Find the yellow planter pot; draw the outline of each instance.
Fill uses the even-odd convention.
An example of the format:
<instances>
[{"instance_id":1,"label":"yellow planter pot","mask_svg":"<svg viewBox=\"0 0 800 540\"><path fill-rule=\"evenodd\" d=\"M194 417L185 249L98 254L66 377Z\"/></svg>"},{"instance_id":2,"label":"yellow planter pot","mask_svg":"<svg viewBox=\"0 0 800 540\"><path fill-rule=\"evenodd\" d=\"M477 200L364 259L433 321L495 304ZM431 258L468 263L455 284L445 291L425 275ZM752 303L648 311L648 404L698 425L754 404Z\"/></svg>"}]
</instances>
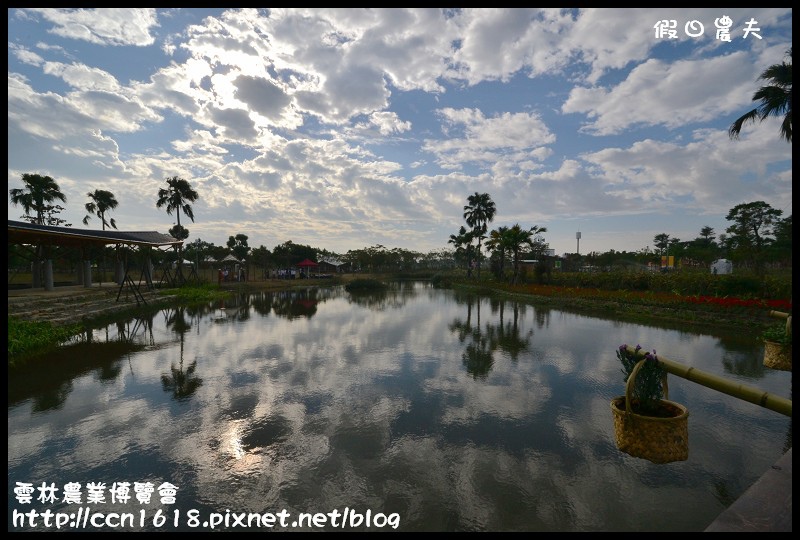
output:
<instances>
[{"instance_id":1,"label":"yellow planter pot","mask_svg":"<svg viewBox=\"0 0 800 540\"><path fill-rule=\"evenodd\" d=\"M777 342L765 341L764 348L764 366L774 369L788 371L792 371L792 349L791 344L787 346Z\"/></svg>"},{"instance_id":2,"label":"yellow planter pot","mask_svg":"<svg viewBox=\"0 0 800 540\"><path fill-rule=\"evenodd\" d=\"M667 417L644 416L626 409L626 396L621 396L612 400L611 404L614 420L615 439L618 448L631 456L646 459L652 462L661 464L676 461L688 460L688 410L681 404L661 399L660 404L664 411L668 411L675 416Z\"/></svg>"},{"instance_id":3,"label":"yellow planter pot","mask_svg":"<svg viewBox=\"0 0 800 540\"><path fill-rule=\"evenodd\" d=\"M625 395L614 398L610 403L613 415L616 445L620 450L634 457L642 458L658 464L688 460L688 423L689 411L682 405L665 399L659 400L659 416L650 416L634 413L631 397L635 377L645 361L641 360L634 368L628 378ZM664 397L668 399L668 389L665 376L663 381Z\"/></svg>"}]
</instances>

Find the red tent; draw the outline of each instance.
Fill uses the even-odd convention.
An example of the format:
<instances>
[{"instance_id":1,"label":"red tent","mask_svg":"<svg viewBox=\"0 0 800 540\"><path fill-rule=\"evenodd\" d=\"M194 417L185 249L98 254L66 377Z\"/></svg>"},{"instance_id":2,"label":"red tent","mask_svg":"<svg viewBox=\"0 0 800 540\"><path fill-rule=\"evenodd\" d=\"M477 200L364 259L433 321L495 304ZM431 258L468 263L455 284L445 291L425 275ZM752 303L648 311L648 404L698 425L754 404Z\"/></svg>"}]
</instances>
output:
<instances>
[{"instance_id":1,"label":"red tent","mask_svg":"<svg viewBox=\"0 0 800 540\"><path fill-rule=\"evenodd\" d=\"M301 268L306 268L306 277L309 277L309 272L311 267L317 267L318 265L319 264L309 259L305 259L296 265Z\"/></svg>"}]
</instances>

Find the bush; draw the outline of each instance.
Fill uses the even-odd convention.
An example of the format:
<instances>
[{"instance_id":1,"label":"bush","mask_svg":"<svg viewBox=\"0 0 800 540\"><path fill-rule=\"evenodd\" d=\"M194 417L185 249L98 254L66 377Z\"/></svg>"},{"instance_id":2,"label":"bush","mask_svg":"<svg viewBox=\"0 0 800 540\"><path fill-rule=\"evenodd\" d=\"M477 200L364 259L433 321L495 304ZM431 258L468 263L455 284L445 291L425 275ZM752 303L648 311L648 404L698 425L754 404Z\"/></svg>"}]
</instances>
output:
<instances>
[{"instance_id":1,"label":"bush","mask_svg":"<svg viewBox=\"0 0 800 540\"><path fill-rule=\"evenodd\" d=\"M370 278L359 278L350 282L345 285L345 289L349 292L383 291L389 287L384 282Z\"/></svg>"},{"instance_id":2,"label":"bush","mask_svg":"<svg viewBox=\"0 0 800 540\"><path fill-rule=\"evenodd\" d=\"M792 344L792 333L788 331L785 323L778 323L770 326L764 330L761 336L762 340L778 343L786 347L790 347Z\"/></svg>"},{"instance_id":3,"label":"bush","mask_svg":"<svg viewBox=\"0 0 800 540\"><path fill-rule=\"evenodd\" d=\"M446 276L441 274L434 274L431 279L432 285L437 288L452 288L452 281L450 276Z\"/></svg>"}]
</instances>

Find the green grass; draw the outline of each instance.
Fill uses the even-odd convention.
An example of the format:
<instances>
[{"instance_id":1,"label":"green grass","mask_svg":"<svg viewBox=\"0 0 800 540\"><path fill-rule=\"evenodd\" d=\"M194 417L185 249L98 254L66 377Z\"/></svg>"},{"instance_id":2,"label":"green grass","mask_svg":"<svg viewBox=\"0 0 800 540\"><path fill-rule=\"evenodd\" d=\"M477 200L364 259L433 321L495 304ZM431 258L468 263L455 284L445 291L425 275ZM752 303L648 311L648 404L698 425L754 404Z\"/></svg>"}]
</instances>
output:
<instances>
[{"instance_id":1,"label":"green grass","mask_svg":"<svg viewBox=\"0 0 800 540\"><path fill-rule=\"evenodd\" d=\"M232 292L228 290L221 289L215 284L203 283L201 284L189 284L173 289L165 289L165 294L175 295L178 302L185 303L193 303L209 301L225 297Z\"/></svg>"},{"instance_id":2,"label":"green grass","mask_svg":"<svg viewBox=\"0 0 800 540\"><path fill-rule=\"evenodd\" d=\"M78 325L64 326L55 326L48 322L30 322L11 317L8 321L8 367L13 368L23 363L26 358L34 354L56 347L81 331L82 327Z\"/></svg>"}]
</instances>

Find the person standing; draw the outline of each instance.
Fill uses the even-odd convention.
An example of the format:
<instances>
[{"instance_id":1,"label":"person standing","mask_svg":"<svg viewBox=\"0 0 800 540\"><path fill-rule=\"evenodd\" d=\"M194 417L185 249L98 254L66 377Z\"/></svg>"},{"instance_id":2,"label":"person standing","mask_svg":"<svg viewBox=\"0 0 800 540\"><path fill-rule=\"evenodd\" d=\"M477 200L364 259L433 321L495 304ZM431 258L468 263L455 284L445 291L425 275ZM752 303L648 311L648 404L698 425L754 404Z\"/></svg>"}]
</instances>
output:
<instances>
[{"instance_id":1,"label":"person standing","mask_svg":"<svg viewBox=\"0 0 800 540\"><path fill-rule=\"evenodd\" d=\"M223 278L223 271L221 267L218 271L218 285L221 285Z\"/></svg>"}]
</instances>

